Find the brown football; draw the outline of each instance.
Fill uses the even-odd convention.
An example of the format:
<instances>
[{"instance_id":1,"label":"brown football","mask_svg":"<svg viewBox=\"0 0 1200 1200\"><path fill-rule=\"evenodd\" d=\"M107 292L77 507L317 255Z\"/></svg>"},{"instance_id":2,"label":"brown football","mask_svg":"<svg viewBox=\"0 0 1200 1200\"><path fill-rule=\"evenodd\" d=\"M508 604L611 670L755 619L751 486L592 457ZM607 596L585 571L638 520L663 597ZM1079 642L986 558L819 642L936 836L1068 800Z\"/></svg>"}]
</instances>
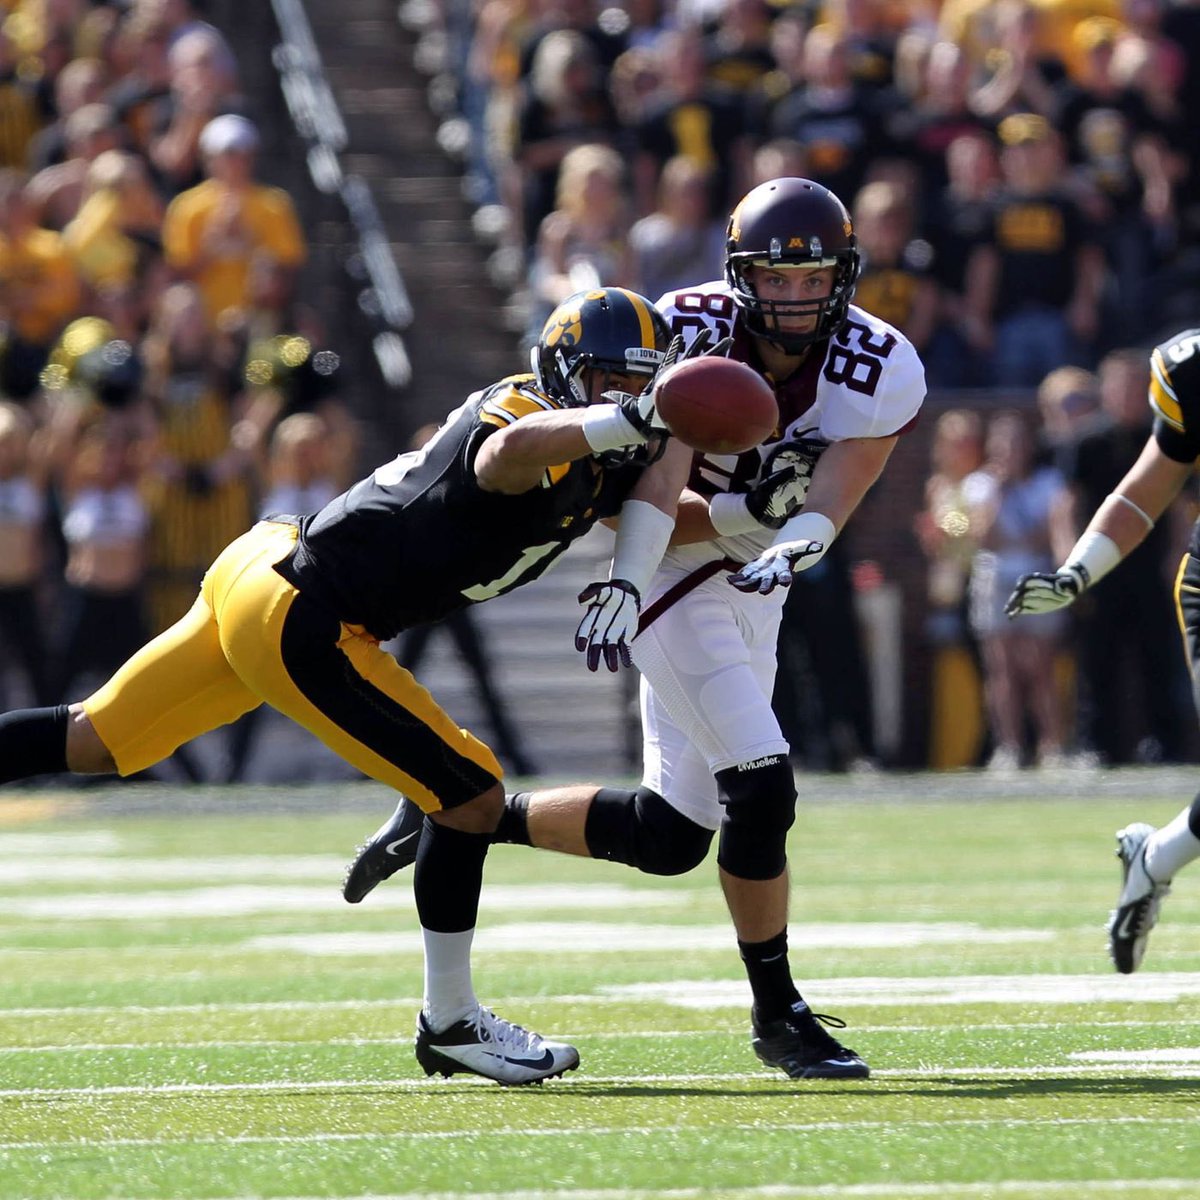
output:
<instances>
[{"instance_id":1,"label":"brown football","mask_svg":"<svg viewBox=\"0 0 1200 1200\"><path fill-rule=\"evenodd\" d=\"M719 356L686 360L667 369L656 386L656 401L658 412L673 435L695 449L708 453L737 454L759 445L775 432L779 417L777 401L773 389L763 376L744 363Z\"/></svg>"}]
</instances>

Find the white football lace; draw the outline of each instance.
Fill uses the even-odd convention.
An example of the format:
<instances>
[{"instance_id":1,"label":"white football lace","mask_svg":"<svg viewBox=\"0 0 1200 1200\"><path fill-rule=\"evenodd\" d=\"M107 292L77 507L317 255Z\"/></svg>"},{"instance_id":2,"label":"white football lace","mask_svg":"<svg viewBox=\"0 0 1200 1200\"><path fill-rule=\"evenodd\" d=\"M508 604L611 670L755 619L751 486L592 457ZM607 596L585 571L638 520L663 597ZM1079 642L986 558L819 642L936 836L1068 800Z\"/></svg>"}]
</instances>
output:
<instances>
[{"instance_id":1,"label":"white football lace","mask_svg":"<svg viewBox=\"0 0 1200 1200\"><path fill-rule=\"evenodd\" d=\"M506 1054L525 1054L538 1049L539 1035L525 1029L519 1025L499 1017L489 1008L481 1006L474 1020L474 1027L481 1040L490 1041Z\"/></svg>"}]
</instances>

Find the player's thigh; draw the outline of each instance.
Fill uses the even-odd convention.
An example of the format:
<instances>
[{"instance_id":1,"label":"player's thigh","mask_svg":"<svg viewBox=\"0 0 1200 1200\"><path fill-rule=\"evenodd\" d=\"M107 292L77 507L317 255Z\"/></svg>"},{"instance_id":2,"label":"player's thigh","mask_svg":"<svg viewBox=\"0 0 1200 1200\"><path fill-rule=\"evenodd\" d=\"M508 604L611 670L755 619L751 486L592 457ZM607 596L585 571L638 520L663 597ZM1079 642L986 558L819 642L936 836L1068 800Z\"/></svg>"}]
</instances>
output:
<instances>
[{"instance_id":1,"label":"player's thigh","mask_svg":"<svg viewBox=\"0 0 1200 1200\"><path fill-rule=\"evenodd\" d=\"M674 721L643 676L640 688L640 702L643 737L643 786L663 797L675 810L707 829L715 830L720 827L721 811L716 780L706 760L687 735Z\"/></svg>"},{"instance_id":2,"label":"player's thigh","mask_svg":"<svg viewBox=\"0 0 1200 1200\"><path fill-rule=\"evenodd\" d=\"M140 771L170 756L181 744L237 718L260 702L239 678L224 657L213 613L202 595L180 620L135 652L100 689L83 701L83 708L122 776Z\"/></svg>"},{"instance_id":3,"label":"player's thigh","mask_svg":"<svg viewBox=\"0 0 1200 1200\"><path fill-rule=\"evenodd\" d=\"M779 606L761 597L743 597L729 588L701 587L673 605L633 642L635 660L651 690L660 729L673 723L699 752L712 772L767 754L787 753L788 748L770 703L774 675ZM759 614L744 603L755 599L761 601Z\"/></svg>"},{"instance_id":4,"label":"player's thigh","mask_svg":"<svg viewBox=\"0 0 1200 1200\"><path fill-rule=\"evenodd\" d=\"M503 772L490 749L449 717L422 686L372 639L340 622L337 617L277 576L277 602L270 606L264 629L256 630L252 619L240 623L232 613L222 619L223 644L232 664L259 696L306 729L363 773L404 793L427 812L460 806L494 787Z\"/></svg>"}]
</instances>

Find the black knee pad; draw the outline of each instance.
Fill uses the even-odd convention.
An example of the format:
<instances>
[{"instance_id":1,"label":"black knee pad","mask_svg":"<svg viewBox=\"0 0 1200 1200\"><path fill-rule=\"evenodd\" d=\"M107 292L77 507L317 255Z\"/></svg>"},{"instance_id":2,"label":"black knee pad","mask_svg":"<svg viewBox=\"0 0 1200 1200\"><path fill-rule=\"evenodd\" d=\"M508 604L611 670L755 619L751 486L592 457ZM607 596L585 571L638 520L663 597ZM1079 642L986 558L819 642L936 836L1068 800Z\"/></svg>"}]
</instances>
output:
<instances>
[{"instance_id":1,"label":"black knee pad","mask_svg":"<svg viewBox=\"0 0 1200 1200\"><path fill-rule=\"evenodd\" d=\"M635 792L601 788L593 800L586 819L585 839L593 857L627 864L647 873L665 876L683 874L704 860L714 834L678 812L656 793L644 787Z\"/></svg>"},{"instance_id":2,"label":"black knee pad","mask_svg":"<svg viewBox=\"0 0 1200 1200\"><path fill-rule=\"evenodd\" d=\"M718 864L731 875L748 880L775 879L786 867L786 836L795 819L796 792L793 771L785 754L766 756L717 772L716 777L721 787L725 812L719 841Z\"/></svg>"}]
</instances>

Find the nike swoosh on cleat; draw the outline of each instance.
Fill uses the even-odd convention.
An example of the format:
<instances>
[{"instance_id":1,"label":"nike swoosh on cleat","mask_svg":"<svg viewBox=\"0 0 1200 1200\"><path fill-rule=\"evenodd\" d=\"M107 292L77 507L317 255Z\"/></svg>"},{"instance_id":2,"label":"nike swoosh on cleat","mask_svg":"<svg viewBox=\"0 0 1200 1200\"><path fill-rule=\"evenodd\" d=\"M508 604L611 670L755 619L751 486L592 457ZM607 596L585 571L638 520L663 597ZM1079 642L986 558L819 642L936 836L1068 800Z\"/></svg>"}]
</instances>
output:
<instances>
[{"instance_id":1,"label":"nike swoosh on cleat","mask_svg":"<svg viewBox=\"0 0 1200 1200\"><path fill-rule=\"evenodd\" d=\"M422 831L418 830L401 838L395 840L389 843L385 847L385 852L393 856L397 854L397 848L418 835Z\"/></svg>"},{"instance_id":2,"label":"nike swoosh on cleat","mask_svg":"<svg viewBox=\"0 0 1200 1200\"><path fill-rule=\"evenodd\" d=\"M554 1055L550 1050L546 1050L540 1058L534 1059L521 1059L493 1051L485 1051L488 1056L500 1062L508 1065L530 1069L546 1069L554 1064Z\"/></svg>"},{"instance_id":3,"label":"nike swoosh on cleat","mask_svg":"<svg viewBox=\"0 0 1200 1200\"><path fill-rule=\"evenodd\" d=\"M1133 939L1138 935L1134 925L1135 911L1131 908L1125 915L1117 926L1113 929L1113 936L1118 939L1124 940Z\"/></svg>"}]
</instances>

